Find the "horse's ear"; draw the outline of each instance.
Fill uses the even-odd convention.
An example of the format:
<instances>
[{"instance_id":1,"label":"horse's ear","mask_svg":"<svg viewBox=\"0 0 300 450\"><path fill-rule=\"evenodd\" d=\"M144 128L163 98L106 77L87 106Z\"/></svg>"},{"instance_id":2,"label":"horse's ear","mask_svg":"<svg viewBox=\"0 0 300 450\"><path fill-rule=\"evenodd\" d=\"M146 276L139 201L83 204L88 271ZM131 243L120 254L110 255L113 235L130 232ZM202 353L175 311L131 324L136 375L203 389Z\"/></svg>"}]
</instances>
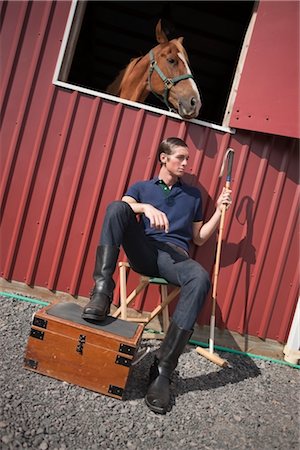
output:
<instances>
[{"instance_id":1,"label":"horse's ear","mask_svg":"<svg viewBox=\"0 0 300 450\"><path fill-rule=\"evenodd\" d=\"M183 44L184 37L179 37L178 40L179 41L182 46Z\"/></svg>"},{"instance_id":2,"label":"horse's ear","mask_svg":"<svg viewBox=\"0 0 300 450\"><path fill-rule=\"evenodd\" d=\"M168 42L168 40L167 36L163 30L161 24L161 19L160 19L157 24L156 27L156 38L158 43L162 44Z\"/></svg>"}]
</instances>

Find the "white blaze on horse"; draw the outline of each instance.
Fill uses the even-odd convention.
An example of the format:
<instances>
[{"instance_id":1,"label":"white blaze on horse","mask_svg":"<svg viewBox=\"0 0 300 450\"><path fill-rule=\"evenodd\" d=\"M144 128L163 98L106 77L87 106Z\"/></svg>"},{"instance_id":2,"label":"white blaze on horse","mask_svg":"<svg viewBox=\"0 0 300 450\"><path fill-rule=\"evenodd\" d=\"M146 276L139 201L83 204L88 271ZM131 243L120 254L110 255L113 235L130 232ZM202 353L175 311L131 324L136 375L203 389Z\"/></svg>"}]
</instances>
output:
<instances>
[{"instance_id":1,"label":"white blaze on horse","mask_svg":"<svg viewBox=\"0 0 300 450\"><path fill-rule=\"evenodd\" d=\"M161 20L159 20L156 29L156 37L159 44L152 49L147 55L132 59L126 68L122 70L114 82L107 87L107 92L125 99L137 102L143 102L151 92L164 102L169 110L174 110L183 118L188 119L197 118L201 105L201 101L199 92L190 70L186 51L183 46L183 37L169 41L161 26Z\"/></svg>"}]
</instances>

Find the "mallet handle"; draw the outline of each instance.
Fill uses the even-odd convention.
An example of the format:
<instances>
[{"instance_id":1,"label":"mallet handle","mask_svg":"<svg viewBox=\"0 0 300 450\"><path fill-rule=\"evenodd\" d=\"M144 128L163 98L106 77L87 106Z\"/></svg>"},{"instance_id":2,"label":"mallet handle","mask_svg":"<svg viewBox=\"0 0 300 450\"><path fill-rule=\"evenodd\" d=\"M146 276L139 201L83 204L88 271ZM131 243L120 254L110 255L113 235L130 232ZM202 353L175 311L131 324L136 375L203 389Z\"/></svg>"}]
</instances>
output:
<instances>
[{"instance_id":1,"label":"mallet handle","mask_svg":"<svg viewBox=\"0 0 300 450\"><path fill-rule=\"evenodd\" d=\"M219 230L217 246L216 257L214 269L213 287L212 294L212 307L210 325L209 353L213 354L214 342L215 315L216 311L217 285L219 272L221 251L225 219L226 209L226 205L223 205L222 208ZM226 181L225 188L230 189L234 152L232 149L229 149L226 156L228 161Z\"/></svg>"},{"instance_id":2,"label":"mallet handle","mask_svg":"<svg viewBox=\"0 0 300 450\"><path fill-rule=\"evenodd\" d=\"M221 249L223 234L225 219L226 209L226 205L222 205L222 210L220 222L218 239L217 246L214 276L212 298L216 300L217 290L217 283L219 271L220 261ZM225 188L230 190L231 178L233 164L234 150L229 149L227 156L228 164L227 168L227 172ZM215 305L213 305L213 313L215 313L214 308L215 310Z\"/></svg>"},{"instance_id":3,"label":"mallet handle","mask_svg":"<svg viewBox=\"0 0 300 450\"><path fill-rule=\"evenodd\" d=\"M197 353L198 353L207 359L220 366L221 367L226 367L228 366L228 362L220 357L214 353L212 353L205 349L201 347L196 347L196 349Z\"/></svg>"}]
</instances>

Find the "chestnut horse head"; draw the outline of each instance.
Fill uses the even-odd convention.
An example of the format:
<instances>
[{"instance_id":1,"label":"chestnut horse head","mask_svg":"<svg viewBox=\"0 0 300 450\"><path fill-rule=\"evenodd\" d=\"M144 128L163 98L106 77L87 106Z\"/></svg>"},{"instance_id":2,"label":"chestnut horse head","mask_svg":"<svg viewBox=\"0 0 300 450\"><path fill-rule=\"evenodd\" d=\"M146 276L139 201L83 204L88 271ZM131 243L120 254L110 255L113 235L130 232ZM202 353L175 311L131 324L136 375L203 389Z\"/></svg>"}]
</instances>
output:
<instances>
[{"instance_id":1,"label":"chestnut horse head","mask_svg":"<svg viewBox=\"0 0 300 450\"><path fill-rule=\"evenodd\" d=\"M156 27L156 37L159 44L151 49L147 55L132 60L127 67L123 70L112 84L107 88L107 92L132 101L143 102L151 92L164 102L169 110L174 110L182 117L186 119L197 118L201 105L200 95L188 64L188 57L183 45L183 37L169 41L161 26L161 21L159 21Z\"/></svg>"}]
</instances>

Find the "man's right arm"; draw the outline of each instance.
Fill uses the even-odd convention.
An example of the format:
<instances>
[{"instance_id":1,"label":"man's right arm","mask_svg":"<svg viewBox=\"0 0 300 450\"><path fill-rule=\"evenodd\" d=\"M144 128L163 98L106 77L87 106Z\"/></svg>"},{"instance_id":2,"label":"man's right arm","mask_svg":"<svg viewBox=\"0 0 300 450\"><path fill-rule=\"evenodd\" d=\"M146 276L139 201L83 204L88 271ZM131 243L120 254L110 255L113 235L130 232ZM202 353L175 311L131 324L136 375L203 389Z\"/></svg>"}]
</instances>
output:
<instances>
[{"instance_id":1,"label":"man's right arm","mask_svg":"<svg viewBox=\"0 0 300 450\"><path fill-rule=\"evenodd\" d=\"M165 213L157 209L150 204L142 203L138 203L133 197L127 196L123 196L121 200L129 204L135 214L143 214L149 219L151 228L157 228L155 229L164 230L167 234L169 230L169 222L167 217Z\"/></svg>"}]
</instances>

